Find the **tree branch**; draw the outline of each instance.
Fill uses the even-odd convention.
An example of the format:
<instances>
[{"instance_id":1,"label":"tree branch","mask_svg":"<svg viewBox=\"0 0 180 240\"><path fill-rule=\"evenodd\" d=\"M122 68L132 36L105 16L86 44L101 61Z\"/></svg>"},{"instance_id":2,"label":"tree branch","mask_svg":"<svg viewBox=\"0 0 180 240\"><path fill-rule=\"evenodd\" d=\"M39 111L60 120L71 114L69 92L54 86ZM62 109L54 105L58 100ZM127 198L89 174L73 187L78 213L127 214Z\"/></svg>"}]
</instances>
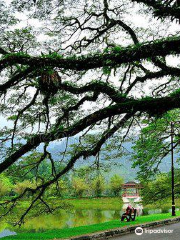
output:
<instances>
[{"instance_id":1,"label":"tree branch","mask_svg":"<svg viewBox=\"0 0 180 240\"><path fill-rule=\"evenodd\" d=\"M60 57L53 57L49 56L41 58L42 57L20 56L17 54L13 54L5 58L0 60L0 68L1 72L5 67L12 66L15 64L28 65L33 67L38 66L40 68L44 68L44 66L48 66L60 68L67 70L73 70L80 71L99 68L106 66L114 67L118 65L135 61L142 59L150 58L158 56L175 55L180 53L180 37L178 36L176 37L170 37L166 39L162 39L154 41L153 43L149 42L130 46L124 48L116 49L110 53L93 54L92 56L83 56L75 58L73 57L64 58Z\"/></svg>"}]
</instances>

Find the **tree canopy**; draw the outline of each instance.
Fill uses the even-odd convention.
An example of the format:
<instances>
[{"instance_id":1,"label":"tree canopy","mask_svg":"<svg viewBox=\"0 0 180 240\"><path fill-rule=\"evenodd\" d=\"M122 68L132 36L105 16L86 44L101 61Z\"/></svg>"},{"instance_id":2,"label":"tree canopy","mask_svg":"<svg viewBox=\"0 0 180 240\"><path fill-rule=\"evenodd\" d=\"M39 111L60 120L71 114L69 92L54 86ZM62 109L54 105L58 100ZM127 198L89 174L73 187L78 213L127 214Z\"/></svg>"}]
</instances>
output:
<instances>
[{"instance_id":1,"label":"tree canopy","mask_svg":"<svg viewBox=\"0 0 180 240\"><path fill-rule=\"evenodd\" d=\"M173 149L174 155L175 153L174 160L176 169L179 163L179 136L180 138L179 129L180 122L179 119L179 109L176 110L172 110L162 116L164 117L153 120L148 126L144 127L135 142L134 146L133 163L134 167L137 166L139 167L138 177L144 182L150 181L158 174L163 170L164 171L169 172L171 168L171 150ZM166 169L161 169L161 163L167 163ZM147 121L142 121L143 123L147 123ZM173 142L173 147L172 145Z\"/></svg>"},{"instance_id":2,"label":"tree canopy","mask_svg":"<svg viewBox=\"0 0 180 240\"><path fill-rule=\"evenodd\" d=\"M179 80L180 72L179 63L180 46L179 23L180 10L179 1L155 0L147 1L123 0L119 1L113 0L82 0L78 1L72 0L63 1L55 0L51 1L43 0L34 1L18 0L0 1L0 27L1 31L0 42L0 72L1 76L0 89L1 102L0 106L2 127L0 132L1 148L0 173L5 172L25 155L30 154L40 146L43 150L41 156L32 163L24 164L23 168L24 172L29 171L29 166L36 167L47 158L52 162L52 173L50 177L34 188L28 187L18 196L5 203L11 208L17 201L30 192L33 194L32 202L21 219L20 224L31 208L40 202L48 208L43 198L43 194L47 189L72 168L78 159L86 159L91 156L97 156L105 142L115 134L119 134L119 142L124 140L130 129L134 129L138 125L139 119L151 119L159 117L169 111L180 107L180 91ZM66 154L67 147L59 151L60 158L59 165L66 164L63 169L58 167L48 149L49 145L54 141L65 142L68 147L69 139L74 136L78 136L79 142L71 154ZM93 131L97 136L87 145L84 140Z\"/></svg>"}]
</instances>

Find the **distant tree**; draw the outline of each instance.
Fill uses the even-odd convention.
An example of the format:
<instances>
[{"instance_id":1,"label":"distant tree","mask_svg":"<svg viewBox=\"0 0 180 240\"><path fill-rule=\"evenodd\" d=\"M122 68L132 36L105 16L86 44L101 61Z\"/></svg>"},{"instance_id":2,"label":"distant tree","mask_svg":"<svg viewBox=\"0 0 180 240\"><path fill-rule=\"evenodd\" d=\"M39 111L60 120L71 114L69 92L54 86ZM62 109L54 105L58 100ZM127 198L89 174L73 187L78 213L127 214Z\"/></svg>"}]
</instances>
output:
<instances>
[{"instance_id":1,"label":"distant tree","mask_svg":"<svg viewBox=\"0 0 180 240\"><path fill-rule=\"evenodd\" d=\"M165 163L166 160L169 155L171 151L171 143L170 139L172 134L171 129L171 122L173 122L173 144L174 152L179 152L180 148L180 130L179 126L180 118L180 109L170 111L163 115L163 117L150 121L144 120L142 122L144 126L138 136L134 141L134 146L133 166L139 168L138 174L139 180L145 181L150 180L155 177L155 175L160 173L161 171L160 167L163 162ZM179 158L177 155L174 160L178 163L179 162ZM171 166L167 165L169 168L165 170L168 172Z\"/></svg>"},{"instance_id":2,"label":"distant tree","mask_svg":"<svg viewBox=\"0 0 180 240\"><path fill-rule=\"evenodd\" d=\"M14 190L16 194L20 194L19 195L23 193L27 187L30 188L34 189L36 188L36 184L28 180L23 180L25 181L16 183L15 187L14 185ZM29 196L31 195L29 191L28 196Z\"/></svg>"},{"instance_id":3,"label":"distant tree","mask_svg":"<svg viewBox=\"0 0 180 240\"><path fill-rule=\"evenodd\" d=\"M77 198L78 197L82 197L84 193L88 188L88 185L86 184L84 179L77 177L76 177L72 179L72 184L74 191L74 192Z\"/></svg>"},{"instance_id":4,"label":"distant tree","mask_svg":"<svg viewBox=\"0 0 180 240\"><path fill-rule=\"evenodd\" d=\"M55 196L53 197L57 196L55 197L61 197L66 193L68 189L67 182L61 179L62 180L60 180L54 184L50 186L49 191L48 189L47 194L46 196L50 197Z\"/></svg>"},{"instance_id":5,"label":"distant tree","mask_svg":"<svg viewBox=\"0 0 180 240\"><path fill-rule=\"evenodd\" d=\"M169 198L171 198L171 172L167 173L163 173L156 175L154 179L150 181L144 182L143 185L144 188L142 189L141 193L143 200L143 202L144 204L161 202L161 201L165 201ZM180 195L180 170L175 169L175 197L179 197Z\"/></svg>"},{"instance_id":6,"label":"distant tree","mask_svg":"<svg viewBox=\"0 0 180 240\"><path fill-rule=\"evenodd\" d=\"M110 184L109 185L110 189L115 196L119 196L120 190L121 192L123 182L123 178L116 174L112 176L110 180Z\"/></svg>"},{"instance_id":7,"label":"distant tree","mask_svg":"<svg viewBox=\"0 0 180 240\"><path fill-rule=\"evenodd\" d=\"M74 175L79 178L83 178L86 182L87 183L91 183L89 182L93 179L94 175L94 168L87 166L83 166L79 168L74 171L73 174Z\"/></svg>"},{"instance_id":8,"label":"distant tree","mask_svg":"<svg viewBox=\"0 0 180 240\"><path fill-rule=\"evenodd\" d=\"M1 176L0 174L0 198L4 197L5 196L9 195L10 191L11 193L12 188L12 184L10 180L7 176L4 175L6 174L2 174Z\"/></svg>"},{"instance_id":9,"label":"distant tree","mask_svg":"<svg viewBox=\"0 0 180 240\"><path fill-rule=\"evenodd\" d=\"M95 178L94 179L92 182L92 191L93 191L95 196L98 197L100 197L105 189L105 183L104 176L103 178L100 174L100 176L98 176Z\"/></svg>"}]
</instances>

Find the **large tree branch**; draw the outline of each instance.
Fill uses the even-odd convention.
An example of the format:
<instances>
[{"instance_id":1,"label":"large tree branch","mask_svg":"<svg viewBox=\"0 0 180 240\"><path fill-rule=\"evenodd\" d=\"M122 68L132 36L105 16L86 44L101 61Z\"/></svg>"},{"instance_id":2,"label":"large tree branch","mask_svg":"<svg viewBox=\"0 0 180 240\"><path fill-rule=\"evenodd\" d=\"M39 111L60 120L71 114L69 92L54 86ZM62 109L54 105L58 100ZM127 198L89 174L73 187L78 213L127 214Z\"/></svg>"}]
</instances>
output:
<instances>
[{"instance_id":1,"label":"large tree branch","mask_svg":"<svg viewBox=\"0 0 180 240\"><path fill-rule=\"evenodd\" d=\"M58 129L58 126L54 127L54 130L48 133L44 134L40 134L33 137L24 145L18 150L10 156L5 159L0 165L0 173L4 171L21 157L26 153L37 147L40 143L44 142L48 142L63 138L69 136L67 137L73 136L79 133L92 124L96 124L97 122L102 120L116 115L134 112L145 112L151 115L155 115L162 114L167 111L176 108L180 107L180 95L178 92L170 96L161 98L144 98L139 100L127 98L121 103L111 106L102 109L95 112L80 120L68 128L62 130L62 128Z\"/></svg>"},{"instance_id":2,"label":"large tree branch","mask_svg":"<svg viewBox=\"0 0 180 240\"><path fill-rule=\"evenodd\" d=\"M90 83L83 86L77 86L68 82L60 82L58 83L57 88L61 90L67 91L74 94L80 94L92 91L93 92L99 93L103 93L110 97L113 102L119 103L119 101L121 101L125 100L125 95L121 94L121 93L118 89L114 88L110 85L107 83L100 81L95 81ZM164 77L169 75L171 76L175 76L179 77L180 75L180 69L172 67L167 67L166 65L166 68L162 70L155 72L147 72L147 74L141 77L137 76L135 80L129 85L125 93L126 94L128 94L135 85L139 82L143 83L147 80L152 79L156 79Z\"/></svg>"},{"instance_id":3,"label":"large tree branch","mask_svg":"<svg viewBox=\"0 0 180 240\"><path fill-rule=\"evenodd\" d=\"M132 117L133 113L127 114L116 124L110 129L105 131L102 135L101 137L91 149L81 150L77 153L74 154L70 159L68 163L65 168L58 173L51 179L41 184L34 189L30 188L27 187L23 192L23 193L9 201L4 202L6 203L1 203L1 205L7 205L11 203L12 203L9 210L3 215L7 215L14 207L16 202L24 196L28 192L29 192L33 194L37 194L29 206L26 210L22 215L18 224L21 225L24 220L25 217L29 212L37 201L40 199L44 192L49 186L58 181L58 179L68 172L74 165L77 160L82 157L85 158L89 157L93 155L95 156L100 150L105 141L111 137L115 132L126 124L128 120Z\"/></svg>"},{"instance_id":4,"label":"large tree branch","mask_svg":"<svg viewBox=\"0 0 180 240\"><path fill-rule=\"evenodd\" d=\"M170 17L174 19L180 19L180 8L178 4L177 5L175 0L175 4L173 6L169 6L171 5L164 3L163 5L162 1L156 0L131 0L134 2L143 3L148 6L153 8L154 14L155 16L163 18L166 17ZM168 1L163 1L166 2Z\"/></svg>"},{"instance_id":5,"label":"large tree branch","mask_svg":"<svg viewBox=\"0 0 180 240\"><path fill-rule=\"evenodd\" d=\"M39 93L39 90L37 90L32 99L24 108L18 111L16 118L14 122L14 127L12 135L12 149L14 144L14 139L16 131L18 121L21 115L32 106L34 105Z\"/></svg>"},{"instance_id":6,"label":"large tree branch","mask_svg":"<svg viewBox=\"0 0 180 240\"><path fill-rule=\"evenodd\" d=\"M180 75L180 69L178 68L171 67L165 66L164 66L163 70L162 70L155 72L147 72L147 74L146 75L141 77L139 76L137 76L133 82L128 86L125 92L125 94L128 94L132 89L138 82L143 83L147 80L156 79L161 78L167 76L175 76L179 77Z\"/></svg>"},{"instance_id":7,"label":"large tree branch","mask_svg":"<svg viewBox=\"0 0 180 240\"><path fill-rule=\"evenodd\" d=\"M12 76L8 81L0 85L0 94L3 93L5 93L8 89L17 84L26 78L33 70L31 67L30 67L26 68L26 69L19 72L19 71Z\"/></svg>"},{"instance_id":8,"label":"large tree branch","mask_svg":"<svg viewBox=\"0 0 180 240\"><path fill-rule=\"evenodd\" d=\"M97 94L99 93L103 93L110 97L112 100L113 101L115 102L124 101L122 100L126 98L117 90L119 89L113 88L110 84L100 81L94 81L90 83L83 86L77 86L73 84L65 82L63 83L58 83L57 88L61 90L67 91L73 94L82 94L88 92L96 92Z\"/></svg>"},{"instance_id":9,"label":"large tree branch","mask_svg":"<svg viewBox=\"0 0 180 240\"><path fill-rule=\"evenodd\" d=\"M116 65L120 65L124 63L128 63L142 59L150 58L158 56L175 55L180 53L180 36L176 37L172 37L170 38L157 40L152 43L150 42L135 45L123 48L118 47L120 49L115 48L111 53L106 53L94 54L91 56L83 56L75 58L71 57L65 58L56 56L56 57L49 56L45 57L39 57L23 56L16 54L12 54L0 60L0 70L12 65L17 64L28 65L33 67L38 66L44 68L45 66L49 66L61 68L67 70L75 70L80 71L84 70L100 68L106 66L115 67Z\"/></svg>"},{"instance_id":10,"label":"large tree branch","mask_svg":"<svg viewBox=\"0 0 180 240\"><path fill-rule=\"evenodd\" d=\"M105 131L103 135L101 137L96 143L93 147L92 149L82 150L77 153L73 156L72 157L66 167L60 172L56 175L56 177L39 187L36 189L39 189L43 187L46 187L55 182L63 175L69 171L74 165L77 160L81 157L86 158L91 156L95 156L100 150L102 146L106 141L108 139L119 129L125 125L129 119L133 116L134 112L132 110L132 112L127 114L116 124L110 129Z\"/></svg>"}]
</instances>

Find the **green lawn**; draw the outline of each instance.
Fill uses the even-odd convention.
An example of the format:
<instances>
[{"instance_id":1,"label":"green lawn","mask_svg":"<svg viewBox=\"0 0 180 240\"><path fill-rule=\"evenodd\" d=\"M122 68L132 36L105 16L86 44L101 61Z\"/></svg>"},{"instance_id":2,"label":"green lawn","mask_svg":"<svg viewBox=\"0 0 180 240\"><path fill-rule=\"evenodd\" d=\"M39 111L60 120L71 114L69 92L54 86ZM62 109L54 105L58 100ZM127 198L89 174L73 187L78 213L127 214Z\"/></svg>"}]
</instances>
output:
<instances>
[{"instance_id":1,"label":"green lawn","mask_svg":"<svg viewBox=\"0 0 180 240\"><path fill-rule=\"evenodd\" d=\"M141 216L137 217L136 221L128 223L126 222L121 223L119 220L116 220L99 224L97 224L86 226L71 228L62 229L58 230L53 230L40 233L21 233L15 236L5 237L1 239L11 240L15 239L28 240L34 240L34 239L38 240L49 239L53 239L57 238L58 239L71 237L89 233L92 233L105 230L122 227L130 225L139 224L149 222L171 218L171 214L169 213L165 213L163 214L157 214L145 216ZM176 216L180 216L180 211L176 212Z\"/></svg>"},{"instance_id":2,"label":"green lawn","mask_svg":"<svg viewBox=\"0 0 180 240\"><path fill-rule=\"evenodd\" d=\"M120 197L102 197L98 198L83 198L65 199L49 198L47 202L52 203L56 205L63 205L64 203L75 209L91 209L110 210L119 210L123 204L122 198ZM25 209L29 206L30 202L27 200L22 200L24 201L20 201L17 207L17 211L18 213L19 209Z\"/></svg>"}]
</instances>

